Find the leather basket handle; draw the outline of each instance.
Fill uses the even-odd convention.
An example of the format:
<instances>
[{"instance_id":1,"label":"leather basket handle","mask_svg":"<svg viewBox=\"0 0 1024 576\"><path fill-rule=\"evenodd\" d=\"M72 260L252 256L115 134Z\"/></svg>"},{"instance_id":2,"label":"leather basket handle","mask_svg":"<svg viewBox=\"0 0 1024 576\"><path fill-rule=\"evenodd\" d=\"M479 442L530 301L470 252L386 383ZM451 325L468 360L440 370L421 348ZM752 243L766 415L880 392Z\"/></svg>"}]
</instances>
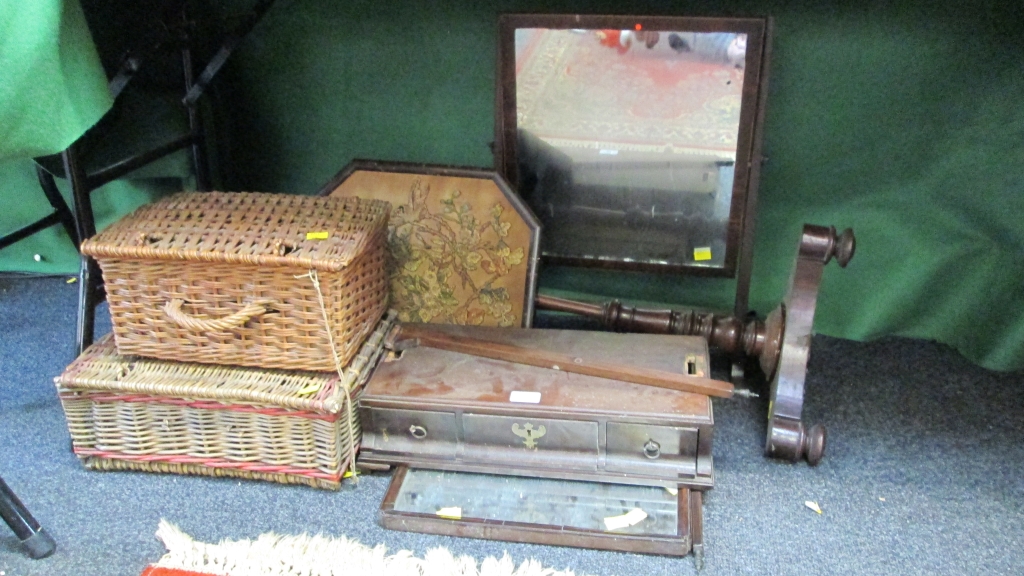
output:
<instances>
[{"instance_id":1,"label":"leather basket handle","mask_svg":"<svg viewBox=\"0 0 1024 576\"><path fill-rule=\"evenodd\" d=\"M195 331L228 331L241 326L251 319L262 315L270 309L268 301L262 301L252 302L236 312L218 319L211 319L197 318L186 313L181 310L183 299L172 299L163 306L163 312L176 326Z\"/></svg>"}]
</instances>

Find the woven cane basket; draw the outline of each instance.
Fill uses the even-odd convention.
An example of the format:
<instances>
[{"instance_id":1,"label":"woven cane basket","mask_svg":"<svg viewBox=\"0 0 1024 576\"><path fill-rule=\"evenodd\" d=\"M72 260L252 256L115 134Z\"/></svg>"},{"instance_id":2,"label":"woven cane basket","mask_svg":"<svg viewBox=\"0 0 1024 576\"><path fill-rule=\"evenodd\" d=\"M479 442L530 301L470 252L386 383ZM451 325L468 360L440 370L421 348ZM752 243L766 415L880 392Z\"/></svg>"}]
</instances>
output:
<instances>
[{"instance_id":1,"label":"woven cane basket","mask_svg":"<svg viewBox=\"0 0 1024 576\"><path fill-rule=\"evenodd\" d=\"M142 207L82 244L82 253L96 258L102 269L117 348L121 354L193 362L332 372L352 358L387 307L388 284L385 268L386 229L390 205L384 201L312 197L282 194L209 192L177 194Z\"/></svg>"},{"instance_id":2,"label":"woven cane basket","mask_svg":"<svg viewBox=\"0 0 1024 576\"><path fill-rule=\"evenodd\" d=\"M88 349L55 380L73 442L73 450L86 468L100 470L130 470L256 479L337 489L354 456L360 437L358 418L351 404L375 366L383 349L383 338L395 320L393 312L383 319L339 378L338 374L203 365L120 356L109 334Z\"/></svg>"}]
</instances>

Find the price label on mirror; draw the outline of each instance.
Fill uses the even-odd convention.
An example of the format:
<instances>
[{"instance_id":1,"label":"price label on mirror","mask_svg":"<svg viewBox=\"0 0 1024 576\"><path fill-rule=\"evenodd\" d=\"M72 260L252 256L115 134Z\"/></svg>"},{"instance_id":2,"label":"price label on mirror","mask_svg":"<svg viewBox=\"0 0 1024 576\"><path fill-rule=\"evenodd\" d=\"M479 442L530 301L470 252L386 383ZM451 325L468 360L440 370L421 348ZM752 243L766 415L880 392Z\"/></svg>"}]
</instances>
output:
<instances>
[{"instance_id":1,"label":"price label on mirror","mask_svg":"<svg viewBox=\"0 0 1024 576\"><path fill-rule=\"evenodd\" d=\"M712 259L711 247L694 247L693 257L695 261L705 261Z\"/></svg>"}]
</instances>

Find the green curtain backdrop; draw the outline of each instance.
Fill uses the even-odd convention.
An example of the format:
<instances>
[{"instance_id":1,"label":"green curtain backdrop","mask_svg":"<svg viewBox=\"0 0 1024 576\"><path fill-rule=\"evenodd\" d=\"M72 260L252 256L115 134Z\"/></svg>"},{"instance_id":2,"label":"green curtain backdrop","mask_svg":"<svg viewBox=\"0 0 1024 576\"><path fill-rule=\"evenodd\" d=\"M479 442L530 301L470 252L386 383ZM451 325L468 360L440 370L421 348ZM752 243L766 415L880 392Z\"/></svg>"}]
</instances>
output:
<instances>
[{"instance_id":1,"label":"green curtain backdrop","mask_svg":"<svg viewBox=\"0 0 1024 576\"><path fill-rule=\"evenodd\" d=\"M103 71L81 7L77 0L4 1L0 6L0 207L0 233L6 233L34 221L51 211L39 188L31 158L59 152L76 140L108 111L112 103ZM55 226L0 252L0 270L70 271L78 268L78 258L62 228ZM46 261L35 263L34 255L47 254Z\"/></svg>"},{"instance_id":2,"label":"green curtain backdrop","mask_svg":"<svg viewBox=\"0 0 1024 576\"><path fill-rule=\"evenodd\" d=\"M822 334L867 340L891 334L933 339L952 345L976 362L994 369L1024 368L1024 164L1024 5L1018 1L786 2L724 0L717 2L606 2L459 0L444 3L307 0L280 0L233 57L217 82L216 141L226 189L312 193L354 157L484 166L491 166L497 14L505 12L572 12L774 17L776 26L764 146L767 159L762 176L751 304L764 315L783 297L803 222L856 229L858 254L846 270L830 265L823 280L815 328ZM631 302L730 309L733 284L722 280L549 268L541 276L541 290L595 300L617 297ZM69 271L57 257L51 267L14 261L0 251L0 268ZM5 205L31 192L30 180L0 190ZM252 3L240 0L221 3L213 16L226 18ZM0 232L19 225L0 212ZM47 250L66 250L55 232Z\"/></svg>"},{"instance_id":3,"label":"green curtain backdrop","mask_svg":"<svg viewBox=\"0 0 1024 576\"><path fill-rule=\"evenodd\" d=\"M0 3L0 207L0 234L8 233L33 222L53 211L39 189L33 157L58 153L80 137L112 109L106 71L116 68L125 49L133 45L137 53L153 44L141 22L152 19L139 3L122 0L22 0ZM189 182L186 152L179 152L132 174L132 178L113 182L95 191L91 197L98 226L105 226L137 207ZM70 273L78 270L79 258L62 226L54 226L0 251L0 270L49 273ZM112 125L116 134L111 140L148 149L186 131L188 124L178 109L168 112L145 101L154 90L132 91L140 82L137 78L121 96L122 114L142 108L149 112L144 122L131 117L131 126ZM70 204L70 193L66 180L58 178L56 183Z\"/></svg>"},{"instance_id":4,"label":"green curtain backdrop","mask_svg":"<svg viewBox=\"0 0 1024 576\"><path fill-rule=\"evenodd\" d=\"M0 7L0 161L55 153L61 151L80 136L110 108L112 102L96 51L81 8L77 0L5 1Z\"/></svg>"}]
</instances>

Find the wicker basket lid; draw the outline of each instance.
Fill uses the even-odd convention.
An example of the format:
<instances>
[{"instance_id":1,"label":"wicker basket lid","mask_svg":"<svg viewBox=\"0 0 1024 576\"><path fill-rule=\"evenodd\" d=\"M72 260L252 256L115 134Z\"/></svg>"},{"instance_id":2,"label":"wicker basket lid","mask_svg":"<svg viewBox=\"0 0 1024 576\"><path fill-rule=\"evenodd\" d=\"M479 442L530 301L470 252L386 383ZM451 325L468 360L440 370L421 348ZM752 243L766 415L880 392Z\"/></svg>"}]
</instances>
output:
<instances>
[{"instance_id":1,"label":"wicker basket lid","mask_svg":"<svg viewBox=\"0 0 1024 576\"><path fill-rule=\"evenodd\" d=\"M275 370L166 361L118 354L113 336L110 332L87 349L54 380L60 391L90 391L147 395L173 399L209 400L214 402L268 405L324 414L337 414L342 410L346 387L354 398L368 379L384 350L383 341L395 322L398 313L391 311L386 314L363 344L358 354L341 373L292 370Z\"/></svg>"},{"instance_id":2,"label":"wicker basket lid","mask_svg":"<svg viewBox=\"0 0 1024 576\"><path fill-rule=\"evenodd\" d=\"M271 405L305 411L324 413L336 412L340 404L336 396L339 386L339 376L335 373L271 370L162 361L118 354L111 334L107 334L78 357L55 381L59 388L67 391L80 390L153 395L173 399L188 398L218 402Z\"/></svg>"},{"instance_id":3,"label":"wicker basket lid","mask_svg":"<svg viewBox=\"0 0 1024 576\"><path fill-rule=\"evenodd\" d=\"M386 229L391 204L383 201L354 198L312 197L299 195L243 192L186 192L173 195L141 207L82 244L81 253L98 258L153 260L187 260L258 265L296 266L326 271L342 270Z\"/></svg>"}]
</instances>

